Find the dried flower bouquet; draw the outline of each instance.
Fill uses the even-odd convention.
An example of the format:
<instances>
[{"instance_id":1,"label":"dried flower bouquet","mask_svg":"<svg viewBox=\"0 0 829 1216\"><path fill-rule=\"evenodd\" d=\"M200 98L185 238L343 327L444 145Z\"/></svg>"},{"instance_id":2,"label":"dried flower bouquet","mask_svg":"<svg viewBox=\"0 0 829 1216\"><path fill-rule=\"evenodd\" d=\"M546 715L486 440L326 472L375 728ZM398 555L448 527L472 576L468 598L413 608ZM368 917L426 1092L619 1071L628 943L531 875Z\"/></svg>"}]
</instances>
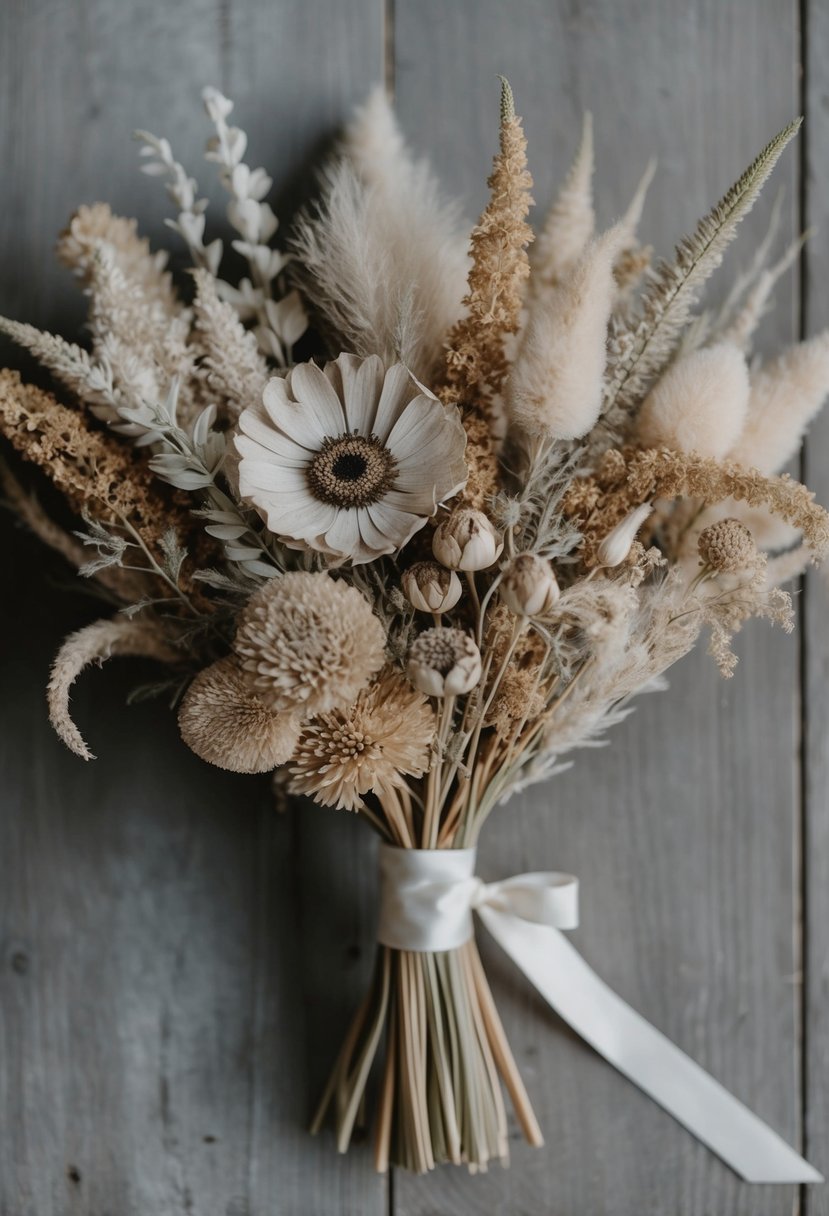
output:
<instances>
[{"instance_id":1,"label":"dried flower bouquet","mask_svg":"<svg viewBox=\"0 0 829 1216\"><path fill-rule=\"evenodd\" d=\"M829 333L758 366L748 362L753 332L796 249L769 265L770 236L720 308L699 309L700 292L798 125L794 123L770 143L670 260L653 267L636 234L651 168L619 224L595 235L590 119L570 174L533 243L525 138L506 82L489 202L467 241L425 166L411 159L383 95L373 94L346 132L338 157L325 171L320 202L301 216L283 253L275 249L268 174L245 164L246 135L228 122L232 104L214 89L204 93L214 132L206 153L229 197L226 215L249 273L234 285L221 276L222 240L206 240L206 203L164 139L142 133L145 172L164 178L194 270L181 292L136 227L101 204L78 209L57 247L89 297L89 349L8 319L0 328L49 368L62 399L0 372L0 425L12 448L51 478L81 522L69 531L51 517L9 464L1 467L6 496L35 534L64 555L116 611L66 639L49 678L49 712L58 734L83 759L92 755L68 712L70 688L85 666L115 654L147 654L166 664L183 739L203 760L240 773L272 772L287 791L360 815L397 850L469 850L492 810L516 792L557 772L566 753L593 743L708 630L710 651L727 677L737 663L729 641L750 616L793 627L790 598L780 587L829 548L829 518L805 488L781 473L829 387ZM379 945L372 984L348 1032L314 1125L333 1111L341 1151L365 1113L368 1076L385 1043L374 1120L377 1169L393 1160L420 1172L445 1159L479 1169L508 1155L503 1080L528 1140L542 1140L472 940L441 951ZM306 330L306 308L319 335L319 361L292 363L292 350Z\"/></svg>"}]
</instances>

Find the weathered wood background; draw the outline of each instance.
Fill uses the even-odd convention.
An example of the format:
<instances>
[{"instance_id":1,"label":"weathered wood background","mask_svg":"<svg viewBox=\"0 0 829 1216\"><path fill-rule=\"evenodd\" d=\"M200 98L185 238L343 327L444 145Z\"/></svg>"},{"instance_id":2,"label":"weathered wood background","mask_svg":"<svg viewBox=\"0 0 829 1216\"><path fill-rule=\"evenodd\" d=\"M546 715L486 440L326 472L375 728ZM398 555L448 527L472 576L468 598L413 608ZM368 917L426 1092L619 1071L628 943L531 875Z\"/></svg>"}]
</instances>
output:
<instances>
[{"instance_id":1,"label":"weathered wood background","mask_svg":"<svg viewBox=\"0 0 829 1216\"><path fill-rule=\"evenodd\" d=\"M0 879L0 1207L1 1216L254 1216L488 1213L570 1216L829 1214L829 1190L747 1186L564 1028L495 949L485 950L497 998L548 1139L544 1151L529 1151L515 1134L512 1168L475 1178L447 1168L428 1178L374 1177L364 1148L338 1159L330 1138L309 1139L303 1126L369 966L372 930L371 842L348 816L311 809L276 817L264 781L227 777L202 765L179 744L174 719L156 703L125 709L124 698L139 674L127 662L83 678L74 704L100 760L85 766L62 748L47 726L42 693L50 658L66 631L90 619L95 606L66 590L62 571L6 520L3 524ZM235 98L253 161L270 167L283 219L309 184L311 167L352 105L379 79L393 87L403 128L475 217L496 141L499 71L509 76L526 119L538 204L547 203L575 148L583 109L595 113L600 219L621 212L651 152L661 163L644 218L651 241L665 252L794 112L806 112L805 133L777 171L787 237L808 222L820 228L762 331L766 348L829 323L829 9L818 0L347 0L5 0L0 15L0 309L46 328L76 330L83 312L73 284L51 259L53 238L77 203L105 198L160 239L167 204L156 183L137 174L133 127L164 133L205 182L200 87L213 81ZM574 770L496 815L483 846L483 870L493 875L546 865L581 875L584 907L577 945L614 987L825 1171L829 1170L829 726L827 593L815 577L800 598L801 631L792 638L755 625L741 639L738 676L725 684L702 653L675 671L670 693L647 698L605 751L583 755ZM803 461L812 483L829 501L829 416L813 429ZM727 266L745 262L766 221L774 186Z\"/></svg>"}]
</instances>

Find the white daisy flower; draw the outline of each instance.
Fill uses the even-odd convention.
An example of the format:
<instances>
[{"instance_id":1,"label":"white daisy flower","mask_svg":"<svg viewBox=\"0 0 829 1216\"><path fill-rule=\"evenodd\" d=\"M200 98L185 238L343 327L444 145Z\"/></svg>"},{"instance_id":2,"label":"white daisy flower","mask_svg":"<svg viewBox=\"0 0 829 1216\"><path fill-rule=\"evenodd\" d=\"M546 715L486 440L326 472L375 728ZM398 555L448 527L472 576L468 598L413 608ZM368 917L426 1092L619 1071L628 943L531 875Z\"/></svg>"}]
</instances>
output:
<instances>
[{"instance_id":1,"label":"white daisy flower","mask_svg":"<svg viewBox=\"0 0 829 1216\"><path fill-rule=\"evenodd\" d=\"M436 511L439 504L461 491L466 481L465 434L457 409L445 406L400 363L386 370L380 357L343 354L320 370L313 362L296 365L282 378L271 378L264 391L262 404L245 409L240 416L235 444L240 456L239 485L241 497L256 506L271 532L293 548L309 547L337 560L364 563L402 548Z\"/></svg>"}]
</instances>

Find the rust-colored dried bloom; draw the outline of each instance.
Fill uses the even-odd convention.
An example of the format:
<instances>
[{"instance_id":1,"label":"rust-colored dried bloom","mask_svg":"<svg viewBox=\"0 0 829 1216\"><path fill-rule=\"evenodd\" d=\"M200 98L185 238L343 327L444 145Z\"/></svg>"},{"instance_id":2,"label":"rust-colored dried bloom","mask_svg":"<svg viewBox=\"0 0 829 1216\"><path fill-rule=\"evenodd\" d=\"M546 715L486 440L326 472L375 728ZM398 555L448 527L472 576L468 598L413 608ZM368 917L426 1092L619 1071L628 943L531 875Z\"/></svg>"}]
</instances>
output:
<instances>
[{"instance_id":1,"label":"rust-colored dried bloom","mask_svg":"<svg viewBox=\"0 0 829 1216\"><path fill-rule=\"evenodd\" d=\"M735 573L750 570L756 567L760 558L752 533L742 522L732 517L711 524L701 532L698 541L698 549L703 566L712 571L723 573Z\"/></svg>"},{"instance_id":2,"label":"rust-colored dried bloom","mask_svg":"<svg viewBox=\"0 0 829 1216\"><path fill-rule=\"evenodd\" d=\"M351 704L384 662L385 631L363 596L355 588L324 573L293 572L273 579L252 595L239 616L233 647L251 686L268 707L276 711L302 711L304 717Z\"/></svg>"},{"instance_id":3,"label":"rust-colored dried bloom","mask_svg":"<svg viewBox=\"0 0 829 1216\"><path fill-rule=\"evenodd\" d=\"M311 718L303 725L291 768L291 793L312 796L319 804L357 811L362 805L362 795L371 792L381 795L391 788L404 785L405 776L420 777L428 768L435 727L434 713L425 697L412 689L398 672L388 669L378 680L360 693L353 705Z\"/></svg>"},{"instance_id":4,"label":"rust-colored dried bloom","mask_svg":"<svg viewBox=\"0 0 829 1216\"><path fill-rule=\"evenodd\" d=\"M178 717L182 739L201 759L226 770L242 773L257 773L269 771L286 762L292 756L299 734L299 715L272 712L251 690L234 658L226 657L212 664L196 676L182 702Z\"/></svg>"},{"instance_id":5,"label":"rust-colored dried bloom","mask_svg":"<svg viewBox=\"0 0 829 1216\"><path fill-rule=\"evenodd\" d=\"M481 654L474 641L460 630L439 626L424 631L417 637L410 648L407 663L407 674L413 685L420 691L430 696L443 697L462 695L469 692L479 681L482 669Z\"/></svg>"}]
</instances>

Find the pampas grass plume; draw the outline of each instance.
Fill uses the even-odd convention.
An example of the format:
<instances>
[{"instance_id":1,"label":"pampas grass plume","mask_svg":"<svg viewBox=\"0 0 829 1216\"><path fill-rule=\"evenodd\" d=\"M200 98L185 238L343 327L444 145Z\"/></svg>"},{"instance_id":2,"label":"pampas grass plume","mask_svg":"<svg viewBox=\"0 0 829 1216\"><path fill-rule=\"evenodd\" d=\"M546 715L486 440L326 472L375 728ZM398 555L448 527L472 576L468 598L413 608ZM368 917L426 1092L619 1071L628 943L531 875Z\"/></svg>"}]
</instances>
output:
<instances>
[{"instance_id":1,"label":"pampas grass plume","mask_svg":"<svg viewBox=\"0 0 829 1216\"><path fill-rule=\"evenodd\" d=\"M793 347L761 369L752 380L747 416L743 430L730 453L731 459L767 473L776 472L784 466L798 450L805 429L820 409L829 391L829 330Z\"/></svg>"},{"instance_id":2,"label":"pampas grass plume","mask_svg":"<svg viewBox=\"0 0 829 1216\"><path fill-rule=\"evenodd\" d=\"M724 458L741 432L746 416L749 394L749 378L745 359L737 348L726 343L695 351L672 364L651 391L643 404L638 423L638 439L648 447L666 447L717 459Z\"/></svg>"},{"instance_id":3,"label":"pampas grass plume","mask_svg":"<svg viewBox=\"0 0 829 1216\"><path fill-rule=\"evenodd\" d=\"M556 290L538 299L531 311L510 383L510 405L512 422L528 434L559 440L579 439L595 425L601 409L608 323L615 292L613 265L625 233L618 227L609 230L590 244L567 279Z\"/></svg>"}]
</instances>

